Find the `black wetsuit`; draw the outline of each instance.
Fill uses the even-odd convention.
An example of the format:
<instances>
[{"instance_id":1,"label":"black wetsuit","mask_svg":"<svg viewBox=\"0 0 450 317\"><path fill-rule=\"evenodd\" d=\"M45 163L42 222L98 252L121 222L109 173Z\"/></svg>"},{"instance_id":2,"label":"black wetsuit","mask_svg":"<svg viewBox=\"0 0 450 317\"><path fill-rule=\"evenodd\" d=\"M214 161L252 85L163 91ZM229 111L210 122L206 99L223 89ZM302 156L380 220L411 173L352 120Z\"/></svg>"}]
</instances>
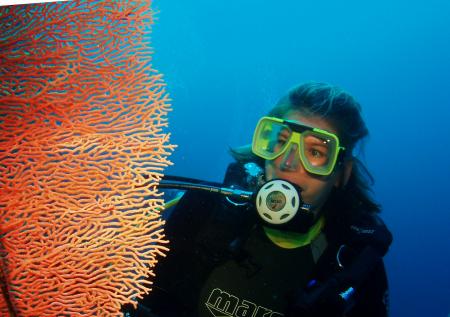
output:
<instances>
[{"instance_id":1,"label":"black wetsuit","mask_svg":"<svg viewBox=\"0 0 450 317\"><path fill-rule=\"evenodd\" d=\"M325 281L337 271L336 253L345 238L339 231L322 233L314 242L306 246L292 249L281 248L269 240L256 218L256 212L251 208L231 206L221 195L211 193L187 191L169 217L165 230L167 237L170 241L168 256L158 263L152 292L141 301L138 311L128 312L133 316L185 317L213 317L226 316L259 317L295 315L288 313L289 306L295 303L297 291L304 289L310 280ZM383 264L381 260L370 275L357 289L355 295L355 303L346 316L376 317L387 316L387 281Z\"/></svg>"}]
</instances>

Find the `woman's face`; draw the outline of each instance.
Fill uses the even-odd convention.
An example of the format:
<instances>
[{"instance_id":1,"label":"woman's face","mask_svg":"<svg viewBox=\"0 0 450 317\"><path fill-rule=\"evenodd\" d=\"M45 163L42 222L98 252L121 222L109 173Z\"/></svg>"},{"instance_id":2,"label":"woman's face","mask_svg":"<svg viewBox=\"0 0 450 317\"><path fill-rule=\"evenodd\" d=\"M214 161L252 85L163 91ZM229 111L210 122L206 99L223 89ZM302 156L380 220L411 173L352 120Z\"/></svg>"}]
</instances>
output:
<instances>
[{"instance_id":1,"label":"woman's face","mask_svg":"<svg viewBox=\"0 0 450 317\"><path fill-rule=\"evenodd\" d=\"M315 214L319 212L329 196L334 186L339 186L347 181L351 171L351 164L346 163L344 168L337 166L331 174L327 176L323 176L312 174L306 171L300 160L298 151L288 151L271 161L267 160L265 165L266 179L268 181L272 179L278 178L286 180L299 186L302 190L301 195L304 202L312 205L312 209ZM336 129L323 119L318 117L304 116L296 111L290 111L282 119L294 120L305 125L318 128L337 134Z\"/></svg>"}]
</instances>

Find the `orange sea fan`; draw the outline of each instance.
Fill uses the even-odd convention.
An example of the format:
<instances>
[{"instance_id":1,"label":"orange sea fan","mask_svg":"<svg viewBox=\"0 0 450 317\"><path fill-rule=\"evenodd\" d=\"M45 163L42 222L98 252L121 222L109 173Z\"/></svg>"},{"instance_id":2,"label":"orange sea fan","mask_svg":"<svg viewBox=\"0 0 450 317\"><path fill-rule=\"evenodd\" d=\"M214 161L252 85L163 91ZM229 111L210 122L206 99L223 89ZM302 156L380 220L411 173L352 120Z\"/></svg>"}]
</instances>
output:
<instances>
[{"instance_id":1,"label":"orange sea fan","mask_svg":"<svg viewBox=\"0 0 450 317\"><path fill-rule=\"evenodd\" d=\"M0 277L0 316L120 316L120 305L134 302L152 287L148 278L157 260L166 251L161 218L158 211L164 202L156 188L174 146L169 144L169 135L166 131L169 102L161 75L151 67L151 53L147 34L153 21L149 1L71 1L59 3L0 7ZM151 186L141 186L149 181Z\"/></svg>"}]
</instances>

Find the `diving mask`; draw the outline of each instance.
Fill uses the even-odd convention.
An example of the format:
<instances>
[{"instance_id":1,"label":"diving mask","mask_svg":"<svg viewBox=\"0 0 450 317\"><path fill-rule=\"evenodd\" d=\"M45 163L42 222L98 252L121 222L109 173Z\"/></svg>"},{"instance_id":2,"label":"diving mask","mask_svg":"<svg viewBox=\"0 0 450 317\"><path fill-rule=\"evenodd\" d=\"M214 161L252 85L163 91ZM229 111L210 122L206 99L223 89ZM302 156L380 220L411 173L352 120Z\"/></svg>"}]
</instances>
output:
<instances>
[{"instance_id":1,"label":"diving mask","mask_svg":"<svg viewBox=\"0 0 450 317\"><path fill-rule=\"evenodd\" d=\"M273 160L293 148L298 148L300 160L306 170L313 174L326 176L332 173L336 164L339 160L346 149L341 146L337 135L321 129L303 125L295 121L282 119L274 117L262 117L258 123L254 133L252 145L252 150L254 154L266 160Z\"/></svg>"}]
</instances>

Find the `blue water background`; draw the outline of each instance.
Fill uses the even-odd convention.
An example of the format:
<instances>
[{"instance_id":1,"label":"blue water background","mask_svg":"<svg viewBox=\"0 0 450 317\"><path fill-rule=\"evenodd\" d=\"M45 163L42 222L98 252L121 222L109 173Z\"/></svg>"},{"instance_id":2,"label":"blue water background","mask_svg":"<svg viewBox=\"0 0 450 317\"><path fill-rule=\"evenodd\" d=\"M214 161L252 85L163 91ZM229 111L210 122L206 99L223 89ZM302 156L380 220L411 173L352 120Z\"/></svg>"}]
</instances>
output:
<instances>
[{"instance_id":1,"label":"blue water background","mask_svg":"<svg viewBox=\"0 0 450 317\"><path fill-rule=\"evenodd\" d=\"M250 143L253 129L259 117L266 113L278 98L295 84L309 80L325 81L342 86L353 94L363 105L365 118L371 132L366 148L366 163L376 179L375 194L384 207L382 215L396 238L385 260L390 280L391 302L391 317L447 316L450 312L450 127L450 2L445 0L413 1L302 1L298 0L270 1L242 0L159 0L152 5L158 11L156 24L153 28L154 66L164 74L173 103L173 111L170 115L171 141L179 146L171 159L175 163L166 173L219 181L231 159L227 153L227 147Z\"/></svg>"}]
</instances>

